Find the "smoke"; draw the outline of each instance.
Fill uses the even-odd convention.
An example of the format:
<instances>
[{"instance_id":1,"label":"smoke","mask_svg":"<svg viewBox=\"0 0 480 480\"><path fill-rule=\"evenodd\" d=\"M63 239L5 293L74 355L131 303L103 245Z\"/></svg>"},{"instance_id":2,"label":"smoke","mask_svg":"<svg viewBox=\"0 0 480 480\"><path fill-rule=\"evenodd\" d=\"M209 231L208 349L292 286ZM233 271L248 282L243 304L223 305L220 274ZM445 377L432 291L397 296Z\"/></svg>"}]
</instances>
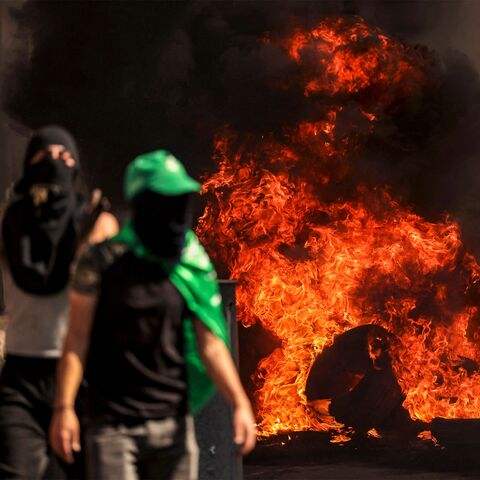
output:
<instances>
[{"instance_id":1,"label":"smoke","mask_svg":"<svg viewBox=\"0 0 480 480\"><path fill-rule=\"evenodd\" d=\"M10 115L32 129L51 122L63 124L78 137L89 183L102 186L117 204L121 200L121 178L124 167L135 155L159 147L170 149L187 164L192 174L197 175L213 166L210 162L213 135L226 123L237 131L263 133L321 115L322 105L305 97L297 81L298 67L286 53L273 43L259 40L272 35L280 36L296 27L311 27L327 15L362 14L369 23L406 42L427 44L433 49L438 42L441 53L427 53L433 58L432 81L434 85L428 95L418 95L408 108L393 110L377 129L360 158L354 159L351 174L338 189L344 192L350 183L387 184L421 213L434 220L446 210L461 220L470 249L480 244L480 207L476 200L480 185L476 162L480 146L480 113L476 107L480 100L480 83L474 66L466 56L455 52L444 53L446 37L456 20L465 22L467 4L458 2L342 1L178 1L72 2L28 1L13 13L21 31L25 32L28 54L16 58L5 80L3 103Z\"/></svg>"},{"instance_id":2,"label":"smoke","mask_svg":"<svg viewBox=\"0 0 480 480\"><path fill-rule=\"evenodd\" d=\"M169 148L188 164L195 175L209 164L212 137L218 126L226 122L241 129L253 123L255 128L275 127L295 107L295 95L270 90L271 80L288 74L292 63L278 52L258 44L258 40L265 31L286 28L296 11L313 12L316 18L335 11L334 2L327 2L318 10L309 2L281 2L272 10L270 2L42 2L28 1L15 15L21 31L28 32L29 54L15 60L6 83L3 98L4 107L16 119L32 128L51 122L64 124L78 136L87 169L93 181L101 183L118 201L119 185L111 183L112 178L117 179L126 163L136 154L158 147Z\"/></svg>"},{"instance_id":3,"label":"smoke","mask_svg":"<svg viewBox=\"0 0 480 480\"><path fill-rule=\"evenodd\" d=\"M460 17L462 10L461 6L462 0L458 2L448 2L432 0L411 1L399 0L383 0L379 1L363 0L356 1L358 12L368 21L380 26L385 30L394 35L415 41L424 40L432 36L439 30L445 31L449 29L449 24L455 23Z\"/></svg>"}]
</instances>

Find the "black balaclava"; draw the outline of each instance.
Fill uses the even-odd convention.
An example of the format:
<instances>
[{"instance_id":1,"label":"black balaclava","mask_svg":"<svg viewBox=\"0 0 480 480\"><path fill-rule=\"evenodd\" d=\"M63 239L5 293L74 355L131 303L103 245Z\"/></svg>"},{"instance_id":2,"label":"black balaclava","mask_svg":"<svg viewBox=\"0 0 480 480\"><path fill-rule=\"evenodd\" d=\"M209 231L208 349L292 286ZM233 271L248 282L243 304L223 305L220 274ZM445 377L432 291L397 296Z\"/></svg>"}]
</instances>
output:
<instances>
[{"instance_id":1,"label":"black balaclava","mask_svg":"<svg viewBox=\"0 0 480 480\"><path fill-rule=\"evenodd\" d=\"M77 145L72 135L62 127L54 125L50 125L42 128L34 133L29 142L24 159L23 172L23 176L15 187L15 192L26 195L33 184L51 184L62 182L65 186L68 180L70 185L79 172L79 157ZM67 167L63 161L62 162L52 159L47 155L42 161L32 165L31 161L35 154L41 150L45 150L50 145L63 145L71 154L75 161L74 167Z\"/></svg>"},{"instance_id":2,"label":"black balaclava","mask_svg":"<svg viewBox=\"0 0 480 480\"><path fill-rule=\"evenodd\" d=\"M73 182L79 171L77 145L69 132L59 126L47 126L37 131L30 140L24 162L24 174L14 189L20 198L8 207L3 222L2 231L8 262L14 281L22 289L33 294L49 294L58 292L65 287L68 280L70 265L75 253L77 242L78 220L84 207L73 187ZM69 168L62 159L54 159L48 154L37 163L31 164L32 157L39 151L45 149L50 145L62 145L70 151L75 160L75 165Z\"/></svg>"},{"instance_id":3,"label":"black balaclava","mask_svg":"<svg viewBox=\"0 0 480 480\"><path fill-rule=\"evenodd\" d=\"M147 190L136 196L132 201L132 219L134 228L143 245L158 257L174 262L178 262L184 245L187 232L192 228L193 218L192 194L187 194L175 196L165 196Z\"/></svg>"},{"instance_id":4,"label":"black balaclava","mask_svg":"<svg viewBox=\"0 0 480 480\"><path fill-rule=\"evenodd\" d=\"M24 172L29 167L31 159L39 151L46 148L50 145L63 145L67 151L68 149L76 161L77 170L79 163L79 155L76 142L72 135L64 128L56 125L50 125L41 128L34 133L29 142L24 160Z\"/></svg>"}]
</instances>

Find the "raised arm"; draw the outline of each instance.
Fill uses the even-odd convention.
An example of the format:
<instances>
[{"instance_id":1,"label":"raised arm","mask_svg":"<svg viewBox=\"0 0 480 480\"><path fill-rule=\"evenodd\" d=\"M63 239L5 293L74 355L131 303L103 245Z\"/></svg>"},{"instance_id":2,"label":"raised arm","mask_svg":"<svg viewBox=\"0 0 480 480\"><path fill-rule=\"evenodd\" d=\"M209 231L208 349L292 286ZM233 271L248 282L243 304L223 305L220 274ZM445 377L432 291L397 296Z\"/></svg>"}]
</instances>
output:
<instances>
[{"instance_id":1,"label":"raised arm","mask_svg":"<svg viewBox=\"0 0 480 480\"><path fill-rule=\"evenodd\" d=\"M79 387L83 377L84 365L89 345L89 340L96 304L96 297L77 292L73 290L70 295L70 323L65 342L63 354L59 363L57 375L57 387L54 405L54 410L50 430L50 442L55 453L67 463L73 463L73 451L80 451L80 431L79 422L75 412L75 401Z\"/></svg>"},{"instance_id":2,"label":"raised arm","mask_svg":"<svg viewBox=\"0 0 480 480\"><path fill-rule=\"evenodd\" d=\"M243 455L247 454L254 448L256 441L256 434L255 421L250 402L245 393L231 355L223 341L213 334L204 323L195 318L194 324L200 355L212 380L215 384L220 392L233 408L233 418L234 442L239 448L239 452Z\"/></svg>"}]
</instances>

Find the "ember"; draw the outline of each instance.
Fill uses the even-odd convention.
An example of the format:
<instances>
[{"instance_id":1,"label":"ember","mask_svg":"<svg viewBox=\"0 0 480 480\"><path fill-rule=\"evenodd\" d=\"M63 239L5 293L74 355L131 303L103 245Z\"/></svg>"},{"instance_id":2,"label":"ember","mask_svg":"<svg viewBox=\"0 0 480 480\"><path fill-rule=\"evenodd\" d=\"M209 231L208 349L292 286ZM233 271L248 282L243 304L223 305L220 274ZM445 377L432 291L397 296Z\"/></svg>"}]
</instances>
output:
<instances>
[{"instance_id":1,"label":"ember","mask_svg":"<svg viewBox=\"0 0 480 480\"><path fill-rule=\"evenodd\" d=\"M217 136L215 156L219 169L203 185L209 201L197 230L213 256L227 265L232 278L239 279L238 316L246 327L258 322L279 339L282 345L259 363L256 373L256 412L261 436L304 430L336 430L342 426L332 419L322 419L307 405L306 381L315 358L339 335L360 325L374 324L398 339L390 347L392 369L405 397L403 404L413 419L429 422L435 417L480 417L480 380L477 370L480 354L472 340L477 339L478 309L475 301L480 269L475 259L463 250L459 226L447 216L439 223L429 222L391 196L388 187L370 188L358 184L347 197L329 198L327 187L347 178L353 153L360 151L384 114L408 106L410 101L432 86L428 54L395 41L358 18L328 18L311 31L296 30L288 39L269 37L262 40L284 47L298 67L298 81L315 108L316 117L261 137L236 133L227 127Z\"/></svg>"}]
</instances>

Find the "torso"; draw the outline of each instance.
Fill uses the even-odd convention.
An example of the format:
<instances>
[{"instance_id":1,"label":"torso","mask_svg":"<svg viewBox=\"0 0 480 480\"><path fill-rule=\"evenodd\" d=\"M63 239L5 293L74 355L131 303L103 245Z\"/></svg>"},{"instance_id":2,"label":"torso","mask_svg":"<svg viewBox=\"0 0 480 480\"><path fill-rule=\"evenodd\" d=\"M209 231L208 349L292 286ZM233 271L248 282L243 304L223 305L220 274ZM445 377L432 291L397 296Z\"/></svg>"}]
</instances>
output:
<instances>
[{"instance_id":1,"label":"torso","mask_svg":"<svg viewBox=\"0 0 480 480\"><path fill-rule=\"evenodd\" d=\"M94 247L80 260L73 287L77 289L76 278L86 278L90 275L100 274L97 309L92 330L85 376L89 385L91 405L97 413L109 413L126 418L155 419L186 414L187 392L186 369L183 357L183 319L187 313L185 300L169 280L158 264L139 258L122 246L107 242Z\"/></svg>"},{"instance_id":2,"label":"torso","mask_svg":"<svg viewBox=\"0 0 480 480\"><path fill-rule=\"evenodd\" d=\"M7 329L5 343L5 353L15 355L39 358L58 358L62 355L63 344L68 326L69 315L68 292L69 285L65 279L65 286L55 293L38 295L27 292L16 284L9 268L3 243L0 239L0 272L3 278L3 291L5 307L5 314ZM93 226L88 237L87 242L101 241L115 234L118 229L118 224L112 215L106 212L101 212ZM89 221L91 217L85 216L85 222ZM67 274L71 266L67 265ZM64 248L63 243L60 248Z\"/></svg>"},{"instance_id":3,"label":"torso","mask_svg":"<svg viewBox=\"0 0 480 480\"><path fill-rule=\"evenodd\" d=\"M7 324L7 330L5 350L7 354L46 358L60 358L62 351L62 347L68 324L68 297L67 288L55 294L49 295L38 295L28 294L15 285L7 266L3 263L2 268Z\"/></svg>"}]
</instances>

